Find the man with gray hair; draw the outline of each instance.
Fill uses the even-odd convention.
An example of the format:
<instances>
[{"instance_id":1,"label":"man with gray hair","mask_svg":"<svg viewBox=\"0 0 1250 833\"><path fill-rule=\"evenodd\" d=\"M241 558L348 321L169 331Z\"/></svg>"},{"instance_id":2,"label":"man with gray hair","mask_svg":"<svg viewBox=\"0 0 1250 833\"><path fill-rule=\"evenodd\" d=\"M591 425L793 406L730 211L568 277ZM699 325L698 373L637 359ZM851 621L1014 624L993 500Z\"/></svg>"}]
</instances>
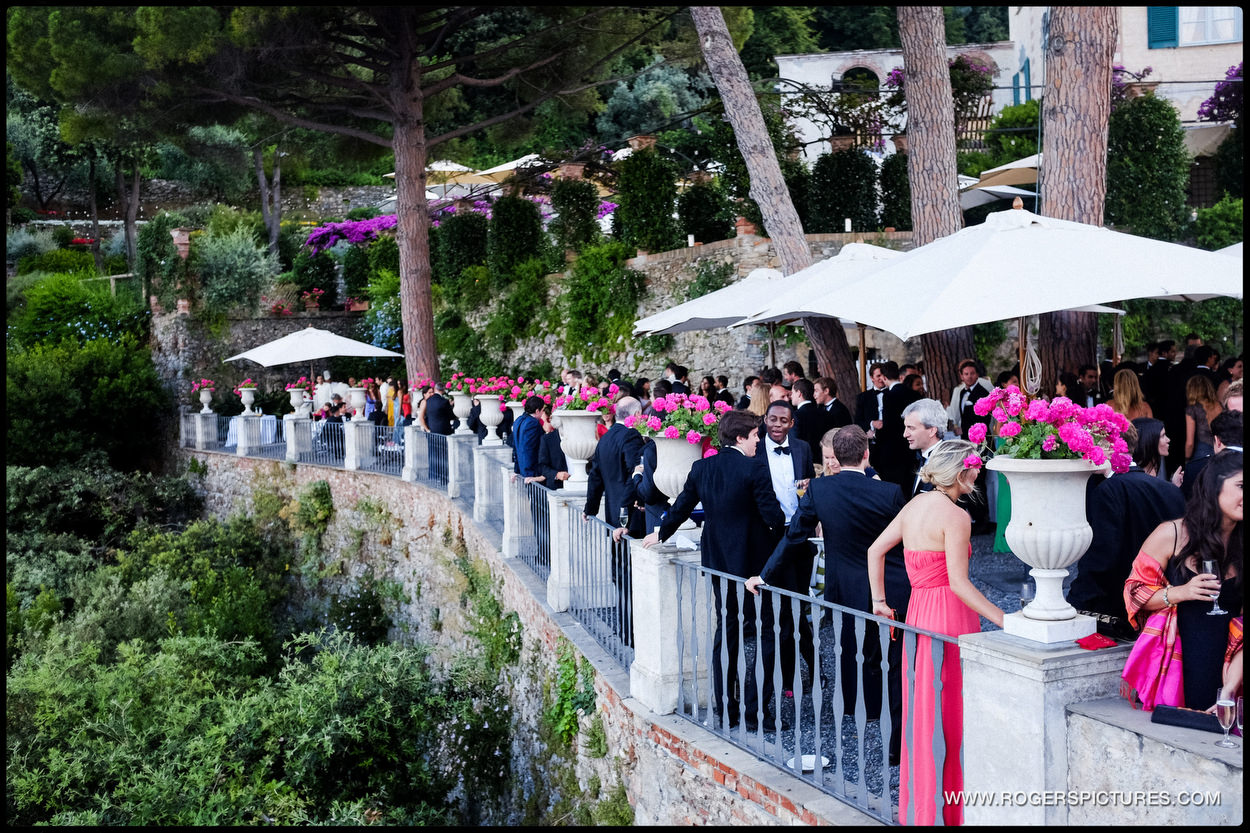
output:
<instances>
[{"instance_id":1,"label":"man with gray hair","mask_svg":"<svg viewBox=\"0 0 1250 833\"><path fill-rule=\"evenodd\" d=\"M915 457L912 482L902 485L909 499L922 491L930 491L933 485L921 482L919 471L927 460L934 447L943 440L947 417L946 410L939 401L932 399L922 399L911 403L903 409L903 436Z\"/></svg>"}]
</instances>

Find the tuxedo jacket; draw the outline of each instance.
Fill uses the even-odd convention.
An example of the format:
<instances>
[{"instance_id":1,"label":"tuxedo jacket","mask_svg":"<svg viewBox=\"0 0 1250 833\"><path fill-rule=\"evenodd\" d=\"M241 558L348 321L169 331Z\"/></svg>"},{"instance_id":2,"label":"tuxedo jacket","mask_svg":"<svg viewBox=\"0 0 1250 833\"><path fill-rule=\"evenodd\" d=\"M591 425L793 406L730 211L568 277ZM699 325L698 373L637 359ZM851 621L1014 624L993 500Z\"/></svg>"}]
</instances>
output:
<instances>
[{"instance_id":1,"label":"tuxedo jacket","mask_svg":"<svg viewBox=\"0 0 1250 833\"><path fill-rule=\"evenodd\" d=\"M870 423L878 418L877 390L871 387L856 395L856 408L854 422L867 432L872 428Z\"/></svg>"},{"instance_id":2,"label":"tuxedo jacket","mask_svg":"<svg viewBox=\"0 0 1250 833\"><path fill-rule=\"evenodd\" d=\"M556 478L556 474L561 471L569 471L566 457L560 445L560 436L557 429L543 434L540 438L538 452L538 464L539 472L544 478L543 484L551 490L563 488L564 483Z\"/></svg>"},{"instance_id":3,"label":"tuxedo jacket","mask_svg":"<svg viewBox=\"0 0 1250 833\"><path fill-rule=\"evenodd\" d=\"M906 504L897 484L876 480L854 471L842 471L835 475L814 479L803 496L787 530L786 536L775 548L761 575L766 582L780 586L777 576L784 571L787 546L803 541L812 536L819 522L824 539L826 572L825 595L827 601L868 612L872 608L867 569L867 550ZM901 544L886 553L886 602L903 616L911 594Z\"/></svg>"},{"instance_id":4,"label":"tuxedo jacket","mask_svg":"<svg viewBox=\"0 0 1250 833\"><path fill-rule=\"evenodd\" d=\"M883 426L876 434L875 449L877 456L872 464L882 472L883 479L890 480L901 485L905 482L910 472L914 471L912 464L913 453L903 435L903 409L921 396L899 384L885 390Z\"/></svg>"},{"instance_id":5,"label":"tuxedo jacket","mask_svg":"<svg viewBox=\"0 0 1250 833\"><path fill-rule=\"evenodd\" d=\"M621 508L627 505L625 501L625 491L634 469L640 461L644 443L643 436L636 430L618 422L613 424L599 440L593 457L594 467L588 474L588 489L584 513L591 516L599 515L600 502L606 498L607 523L614 526L618 524Z\"/></svg>"},{"instance_id":6,"label":"tuxedo jacket","mask_svg":"<svg viewBox=\"0 0 1250 833\"><path fill-rule=\"evenodd\" d=\"M828 417L824 409L813 401L808 401L795 410L795 423L791 434L806 442L813 456L818 453L821 438L831 425L829 425Z\"/></svg>"},{"instance_id":7,"label":"tuxedo jacket","mask_svg":"<svg viewBox=\"0 0 1250 833\"><path fill-rule=\"evenodd\" d=\"M627 504L642 506L645 514L646 530L649 532L661 524L664 515L671 507L671 498L660 490L654 483L654 475L657 463L657 448L654 440L646 439L641 458L642 472L632 476L626 488L625 500Z\"/></svg>"},{"instance_id":8,"label":"tuxedo jacket","mask_svg":"<svg viewBox=\"0 0 1250 833\"><path fill-rule=\"evenodd\" d=\"M965 404L962 404L964 386L961 384L953 389L947 412L949 419L961 428L963 439L966 439L968 430L973 424L980 423L989 425L991 418L988 414L984 416L977 415L974 409L975 403L991 393L977 381L971 388Z\"/></svg>"},{"instance_id":9,"label":"tuxedo jacket","mask_svg":"<svg viewBox=\"0 0 1250 833\"><path fill-rule=\"evenodd\" d=\"M843 402L835 398L826 405L822 407L826 415L826 431L832 428L845 426L851 424L853 420L849 410Z\"/></svg>"},{"instance_id":10,"label":"tuxedo jacket","mask_svg":"<svg viewBox=\"0 0 1250 833\"><path fill-rule=\"evenodd\" d=\"M678 495L660 527L660 540L667 540L690 515L695 506L702 501L704 513L701 540L701 556L703 566L745 578L758 574L784 527L784 516L774 493L767 469L734 448L722 448L717 455L701 459L693 463L682 492Z\"/></svg>"},{"instance_id":11,"label":"tuxedo jacket","mask_svg":"<svg viewBox=\"0 0 1250 833\"><path fill-rule=\"evenodd\" d=\"M540 444L543 433L541 422L531 414L522 414L514 426L514 454L515 458L514 471L524 477L537 476L541 474L538 459Z\"/></svg>"},{"instance_id":12,"label":"tuxedo jacket","mask_svg":"<svg viewBox=\"0 0 1250 833\"><path fill-rule=\"evenodd\" d=\"M805 442L796 442L793 436L789 436L790 459L793 466L795 480L814 478L814 471L812 450ZM764 436L761 436L757 448L756 455L752 459L756 465L762 468L765 477L771 482L770 468L766 454L775 453L769 450Z\"/></svg>"}]
</instances>

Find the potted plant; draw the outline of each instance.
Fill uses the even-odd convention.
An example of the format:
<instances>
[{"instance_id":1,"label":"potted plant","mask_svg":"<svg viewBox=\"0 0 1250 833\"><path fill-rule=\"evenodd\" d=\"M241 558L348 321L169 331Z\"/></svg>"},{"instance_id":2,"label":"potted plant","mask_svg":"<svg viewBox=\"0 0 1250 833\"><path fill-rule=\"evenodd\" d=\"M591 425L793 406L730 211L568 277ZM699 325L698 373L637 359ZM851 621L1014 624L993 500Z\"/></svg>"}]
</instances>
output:
<instances>
[{"instance_id":1,"label":"potted plant","mask_svg":"<svg viewBox=\"0 0 1250 833\"><path fill-rule=\"evenodd\" d=\"M712 446L720 416L732 407L720 400L713 402L700 395L670 394L653 401L652 406L656 414L649 416L639 414L625 419L624 424L637 430L643 435L652 437L656 444L656 466L654 481L657 487L671 498L676 498L683 488L693 462L710 453L716 453Z\"/></svg>"},{"instance_id":2,"label":"potted plant","mask_svg":"<svg viewBox=\"0 0 1250 833\"><path fill-rule=\"evenodd\" d=\"M472 400L470 388L476 380L460 372L455 372L445 386L452 398L453 412L459 423L454 433L460 435L472 433L467 424L467 420L472 408Z\"/></svg>"},{"instance_id":3,"label":"potted plant","mask_svg":"<svg viewBox=\"0 0 1250 833\"><path fill-rule=\"evenodd\" d=\"M272 299L262 295L261 300L262 305L266 305L268 314L276 317L289 316L293 314L290 303L287 299L280 298Z\"/></svg>"},{"instance_id":4,"label":"potted plant","mask_svg":"<svg viewBox=\"0 0 1250 833\"><path fill-rule=\"evenodd\" d=\"M301 298L304 303L306 310L310 311L319 310L321 297L325 294L325 290L316 287L301 293Z\"/></svg>"},{"instance_id":5,"label":"potted plant","mask_svg":"<svg viewBox=\"0 0 1250 833\"><path fill-rule=\"evenodd\" d=\"M344 306L344 310L349 312L356 311L365 311L369 309L369 301L366 299L349 296L345 299Z\"/></svg>"},{"instance_id":6,"label":"potted plant","mask_svg":"<svg viewBox=\"0 0 1250 833\"><path fill-rule=\"evenodd\" d=\"M290 395L290 402L296 415L301 415L308 413L311 409L311 405L315 390L314 384L305 377L301 376L297 381L286 385L285 389Z\"/></svg>"},{"instance_id":7,"label":"potted plant","mask_svg":"<svg viewBox=\"0 0 1250 833\"><path fill-rule=\"evenodd\" d=\"M1004 535L1013 553L1028 565L1036 582L1036 598L1023 612L1030 619L1052 621L1073 619L1077 611L1063 599L1062 584L1068 569L1087 549L1093 536L1085 515L1085 488L1091 474L1128 471L1132 456L1120 435L1129 422L1105 403L1086 409L1061 396L1048 403L1042 399L1030 400L1016 385L996 390L976 403L973 410L980 416L991 415L997 424L997 452L986 468L1004 473L1012 490L1012 514ZM968 440L981 444L988 436L987 426L978 424L969 429Z\"/></svg>"},{"instance_id":8,"label":"potted plant","mask_svg":"<svg viewBox=\"0 0 1250 833\"><path fill-rule=\"evenodd\" d=\"M244 406L243 415L253 415L252 406L254 402L258 384L250 378L247 378L235 388L235 393L240 396Z\"/></svg>"},{"instance_id":9,"label":"potted plant","mask_svg":"<svg viewBox=\"0 0 1250 833\"><path fill-rule=\"evenodd\" d=\"M215 381L205 378L193 383L191 388L191 392L194 397L198 393L198 399L202 407L199 413L204 414L209 414L213 413L210 406L211 401L215 388Z\"/></svg>"},{"instance_id":10,"label":"potted plant","mask_svg":"<svg viewBox=\"0 0 1250 833\"><path fill-rule=\"evenodd\" d=\"M571 394L557 396L554 401L553 421L560 431L561 445L569 464L570 477L566 484L566 489L580 489L588 480L586 467L597 446L598 439L595 428L600 419L601 412L614 407L611 398L602 396L597 388L583 385ZM609 396L614 398L618 389L616 385L610 385Z\"/></svg>"}]
</instances>

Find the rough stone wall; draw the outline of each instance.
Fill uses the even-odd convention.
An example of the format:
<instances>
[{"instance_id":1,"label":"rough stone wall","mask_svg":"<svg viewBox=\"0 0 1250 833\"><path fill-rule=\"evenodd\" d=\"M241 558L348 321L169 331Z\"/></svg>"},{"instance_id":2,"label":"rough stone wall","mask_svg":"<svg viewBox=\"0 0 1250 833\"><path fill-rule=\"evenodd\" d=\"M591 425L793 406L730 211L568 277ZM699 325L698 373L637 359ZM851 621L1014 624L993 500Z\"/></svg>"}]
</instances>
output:
<instances>
[{"instance_id":1,"label":"rough stone wall","mask_svg":"<svg viewBox=\"0 0 1250 833\"><path fill-rule=\"evenodd\" d=\"M207 515L224 518L237 511L250 511L256 490L274 493L289 501L311 482L324 479L329 483L335 511L322 542L325 564L342 558L345 579L368 573L400 583L410 601L396 618L402 624L392 635L429 644L434 660L446 666L457 654L474 648L471 613L463 604L464 577L450 561L443 541L445 528L462 535L471 560L488 567L505 613L516 612L522 627L522 659L509 671L513 727L512 796L487 823L518 825L524 820L526 798L537 789L556 791L571 766L582 802L595 800L589 788L597 780L604 794L614 785L623 784L637 824L860 824L871 821L845 805L674 716L656 716L628 697L628 674L613 663L569 615L554 613L545 603L545 586L522 563L501 557L496 534L473 523L472 514L437 490L380 475L186 450L177 452L184 465L192 456L208 468L202 479ZM557 652L563 638L570 641L580 661L595 666L595 714L583 716L574 750L551 749L539 728L557 670ZM608 753L596 758L585 742L588 727L595 718L604 724ZM360 511L362 498L373 504L373 512ZM552 792L546 811L564 796Z\"/></svg>"}]
</instances>

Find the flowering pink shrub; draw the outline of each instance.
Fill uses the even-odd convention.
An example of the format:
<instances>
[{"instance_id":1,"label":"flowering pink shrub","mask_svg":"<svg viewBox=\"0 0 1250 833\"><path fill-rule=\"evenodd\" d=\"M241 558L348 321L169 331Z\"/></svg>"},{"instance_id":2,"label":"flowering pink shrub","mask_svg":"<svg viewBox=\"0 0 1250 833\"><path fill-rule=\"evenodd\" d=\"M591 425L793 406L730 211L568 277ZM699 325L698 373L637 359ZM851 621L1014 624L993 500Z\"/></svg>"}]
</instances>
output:
<instances>
[{"instance_id":1,"label":"flowering pink shrub","mask_svg":"<svg viewBox=\"0 0 1250 833\"><path fill-rule=\"evenodd\" d=\"M973 405L977 415L991 415L998 423L998 454L1019 459L1083 459L1100 466L1109 461L1115 472L1127 471L1132 462L1127 445L1119 434L1128 427L1128 420L1105 403L1086 409L1061 396L1048 403L1039 399L1030 400L1014 385L993 392ZM976 425L969 430L968 439L976 444L984 441L987 432L984 426Z\"/></svg>"}]
</instances>

